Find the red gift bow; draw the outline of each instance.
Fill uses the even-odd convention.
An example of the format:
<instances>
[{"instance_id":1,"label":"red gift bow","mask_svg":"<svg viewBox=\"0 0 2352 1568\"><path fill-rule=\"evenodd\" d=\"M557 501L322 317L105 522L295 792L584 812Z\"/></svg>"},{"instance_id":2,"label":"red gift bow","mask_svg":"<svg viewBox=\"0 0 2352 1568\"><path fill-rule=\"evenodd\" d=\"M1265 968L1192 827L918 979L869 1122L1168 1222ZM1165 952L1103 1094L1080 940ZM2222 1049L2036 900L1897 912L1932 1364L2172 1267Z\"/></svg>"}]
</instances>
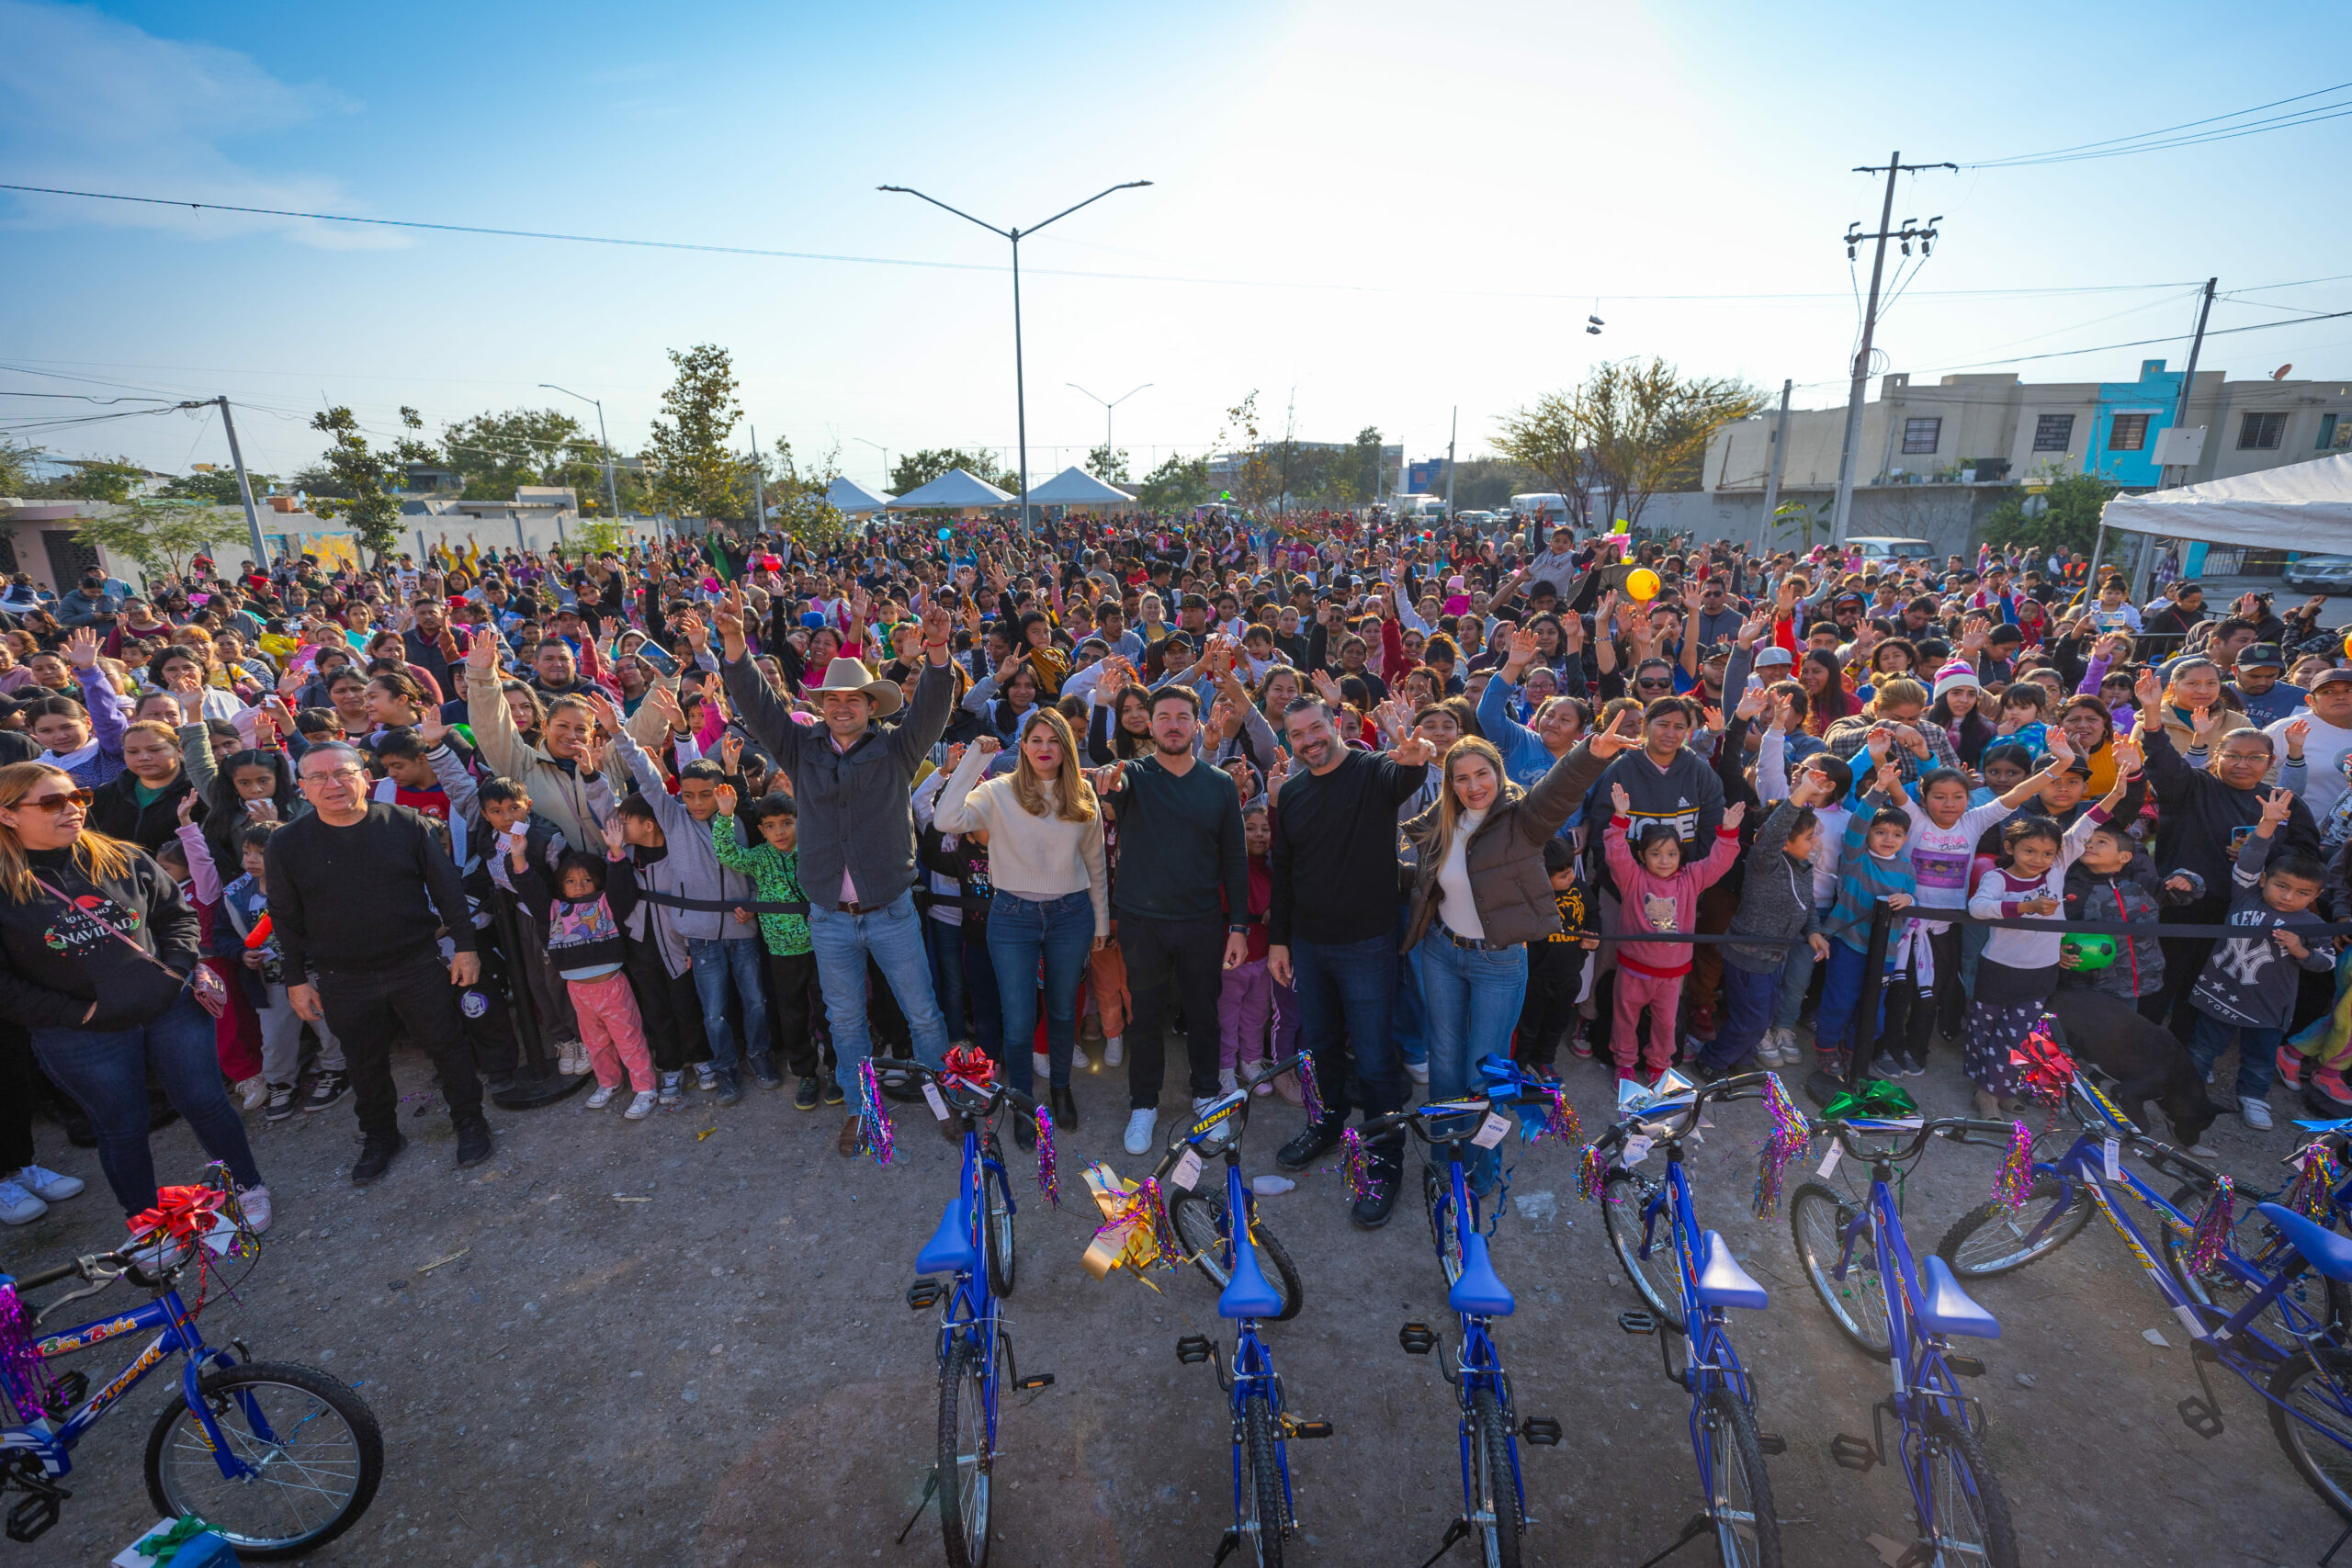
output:
<instances>
[{"instance_id":1,"label":"red gift bow","mask_svg":"<svg viewBox=\"0 0 2352 1568\"><path fill-rule=\"evenodd\" d=\"M975 1045L952 1047L945 1055L944 1069L948 1075L976 1085L986 1085L992 1079L996 1065L984 1050Z\"/></svg>"},{"instance_id":2,"label":"red gift bow","mask_svg":"<svg viewBox=\"0 0 2352 1568\"><path fill-rule=\"evenodd\" d=\"M158 1190L156 1205L129 1219L128 1227L138 1235L159 1229L169 1236L192 1240L213 1230L218 1213L225 1203L225 1195L212 1187L198 1185L165 1187Z\"/></svg>"},{"instance_id":3,"label":"red gift bow","mask_svg":"<svg viewBox=\"0 0 2352 1568\"><path fill-rule=\"evenodd\" d=\"M2038 1022L2010 1055L2010 1062L2021 1069L2021 1079L2031 1097L2054 1104L2060 1103L2075 1075L2075 1064L2051 1038L2045 1027Z\"/></svg>"}]
</instances>

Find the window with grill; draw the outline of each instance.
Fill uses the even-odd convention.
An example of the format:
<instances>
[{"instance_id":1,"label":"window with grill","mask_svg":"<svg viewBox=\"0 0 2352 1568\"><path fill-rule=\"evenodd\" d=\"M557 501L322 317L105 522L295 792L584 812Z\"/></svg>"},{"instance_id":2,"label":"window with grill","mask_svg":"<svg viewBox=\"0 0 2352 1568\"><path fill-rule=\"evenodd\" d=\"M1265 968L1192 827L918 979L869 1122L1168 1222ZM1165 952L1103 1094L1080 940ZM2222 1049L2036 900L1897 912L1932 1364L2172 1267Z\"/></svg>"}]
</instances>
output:
<instances>
[{"instance_id":1,"label":"window with grill","mask_svg":"<svg viewBox=\"0 0 2352 1568\"><path fill-rule=\"evenodd\" d=\"M2035 452L2065 452L2069 449L2075 415L2071 414L2044 414L2038 417L2032 447Z\"/></svg>"},{"instance_id":2,"label":"window with grill","mask_svg":"<svg viewBox=\"0 0 2352 1568\"><path fill-rule=\"evenodd\" d=\"M2237 445L2238 449L2277 449L2281 446L2287 415L2283 412L2247 412L2243 417Z\"/></svg>"},{"instance_id":3,"label":"window with grill","mask_svg":"<svg viewBox=\"0 0 2352 1568\"><path fill-rule=\"evenodd\" d=\"M2111 423L2108 447L2109 451L2133 452L2143 450L2146 445L2147 430L2151 416L2145 413L2114 415Z\"/></svg>"},{"instance_id":4,"label":"window with grill","mask_svg":"<svg viewBox=\"0 0 2352 1568\"><path fill-rule=\"evenodd\" d=\"M1938 450L1941 421L1939 417L1905 419L1902 450L1906 455L1931 455Z\"/></svg>"}]
</instances>

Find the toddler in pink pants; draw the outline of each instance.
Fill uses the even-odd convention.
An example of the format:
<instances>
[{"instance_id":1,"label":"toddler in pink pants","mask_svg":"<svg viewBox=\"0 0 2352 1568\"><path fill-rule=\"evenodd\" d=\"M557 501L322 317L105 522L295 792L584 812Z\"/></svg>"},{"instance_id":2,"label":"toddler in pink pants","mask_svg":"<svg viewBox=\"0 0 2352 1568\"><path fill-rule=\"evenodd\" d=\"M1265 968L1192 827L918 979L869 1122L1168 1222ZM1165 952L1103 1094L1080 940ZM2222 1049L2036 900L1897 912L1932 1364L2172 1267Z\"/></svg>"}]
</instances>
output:
<instances>
[{"instance_id":1,"label":"toddler in pink pants","mask_svg":"<svg viewBox=\"0 0 2352 1568\"><path fill-rule=\"evenodd\" d=\"M1659 821L1645 825L1638 847L1627 844L1630 800L1622 785L1612 786L1615 812L1604 833L1605 856L1621 900L1609 935L1693 931L1699 894L1726 874L1737 859L1742 805L1734 804L1725 812L1712 849L1703 861L1685 865L1680 840L1672 827ZM1619 1079L1642 1077L1653 1080L1672 1064L1676 1047L1679 999L1691 964L1692 943L1630 941L1618 943L1611 1049ZM1637 1022L1645 1005L1651 1016L1645 1038L1637 1038Z\"/></svg>"},{"instance_id":2,"label":"toddler in pink pants","mask_svg":"<svg viewBox=\"0 0 2352 1568\"><path fill-rule=\"evenodd\" d=\"M520 835L511 840L509 869L516 892L547 933L548 965L565 983L598 1084L585 1103L588 1109L600 1110L613 1101L625 1078L636 1092L625 1114L630 1120L644 1120L656 1101L656 1082L639 1007L625 969L626 953L621 930L605 896L605 862L577 851L566 852L557 864L553 887L539 866L529 862Z\"/></svg>"}]
</instances>

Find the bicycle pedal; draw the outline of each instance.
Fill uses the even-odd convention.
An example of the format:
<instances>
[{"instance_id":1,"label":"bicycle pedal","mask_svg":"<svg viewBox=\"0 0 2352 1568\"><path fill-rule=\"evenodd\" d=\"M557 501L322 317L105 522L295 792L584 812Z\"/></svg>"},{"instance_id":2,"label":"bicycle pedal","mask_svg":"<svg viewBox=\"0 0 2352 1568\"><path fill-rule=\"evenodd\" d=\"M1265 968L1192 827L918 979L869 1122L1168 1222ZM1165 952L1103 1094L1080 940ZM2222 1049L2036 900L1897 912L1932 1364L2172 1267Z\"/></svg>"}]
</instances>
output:
<instances>
[{"instance_id":1,"label":"bicycle pedal","mask_svg":"<svg viewBox=\"0 0 2352 1568\"><path fill-rule=\"evenodd\" d=\"M1979 1379L1986 1374L1985 1362L1978 1359L1962 1355L1947 1354L1944 1358L1946 1366L1957 1375Z\"/></svg>"},{"instance_id":2,"label":"bicycle pedal","mask_svg":"<svg viewBox=\"0 0 2352 1568\"><path fill-rule=\"evenodd\" d=\"M1644 1336L1657 1334L1660 1324L1655 1314L1645 1309L1634 1309L1620 1314L1616 1324L1625 1334Z\"/></svg>"},{"instance_id":3,"label":"bicycle pedal","mask_svg":"<svg viewBox=\"0 0 2352 1568\"><path fill-rule=\"evenodd\" d=\"M2223 1422L2218 1408L2201 1397L2190 1396L2178 1402L2177 1408L2184 1422L2192 1432L2209 1440L2221 1435L2223 1429Z\"/></svg>"},{"instance_id":4,"label":"bicycle pedal","mask_svg":"<svg viewBox=\"0 0 2352 1568\"><path fill-rule=\"evenodd\" d=\"M907 1292L906 1299L909 1309L921 1311L935 1305L946 1293L944 1283L933 1277L923 1277L916 1280Z\"/></svg>"},{"instance_id":5,"label":"bicycle pedal","mask_svg":"<svg viewBox=\"0 0 2352 1568\"><path fill-rule=\"evenodd\" d=\"M1439 1345L1439 1336L1424 1324L1416 1321L1407 1323L1400 1328L1398 1339L1401 1348L1408 1354L1418 1356L1428 1354Z\"/></svg>"},{"instance_id":6,"label":"bicycle pedal","mask_svg":"<svg viewBox=\"0 0 2352 1568\"><path fill-rule=\"evenodd\" d=\"M61 1516L61 1501L70 1494L58 1492L39 1494L23 1498L9 1511L6 1526L6 1534L9 1540L21 1543L29 1543L37 1540L57 1523Z\"/></svg>"},{"instance_id":7,"label":"bicycle pedal","mask_svg":"<svg viewBox=\"0 0 2352 1568\"><path fill-rule=\"evenodd\" d=\"M1871 1440L1842 1433L1834 1437L1830 1445L1831 1457L1839 1467L1861 1472L1867 1472L1883 1461L1876 1446Z\"/></svg>"},{"instance_id":8,"label":"bicycle pedal","mask_svg":"<svg viewBox=\"0 0 2352 1568\"><path fill-rule=\"evenodd\" d=\"M1788 1445L1785 1438L1781 1434L1758 1432L1756 1437L1759 1452L1768 1457L1776 1457L1786 1453Z\"/></svg>"},{"instance_id":9,"label":"bicycle pedal","mask_svg":"<svg viewBox=\"0 0 2352 1568\"><path fill-rule=\"evenodd\" d=\"M1523 1419L1520 1428L1520 1437L1532 1445L1548 1447L1556 1446L1562 1441L1563 1429L1558 1420L1545 1416L1529 1416Z\"/></svg>"},{"instance_id":10,"label":"bicycle pedal","mask_svg":"<svg viewBox=\"0 0 2352 1568\"><path fill-rule=\"evenodd\" d=\"M1307 1421L1296 1419L1284 1416L1282 1420L1286 1437L1306 1440L1327 1438L1335 1431L1331 1422L1323 1420Z\"/></svg>"},{"instance_id":11,"label":"bicycle pedal","mask_svg":"<svg viewBox=\"0 0 2352 1568\"><path fill-rule=\"evenodd\" d=\"M1188 1336L1178 1339L1176 1350L1180 1363L1190 1365L1208 1361L1213 1352L1213 1346L1209 1339L1202 1336Z\"/></svg>"},{"instance_id":12,"label":"bicycle pedal","mask_svg":"<svg viewBox=\"0 0 2352 1568\"><path fill-rule=\"evenodd\" d=\"M1054 1386L1056 1379L1053 1373L1038 1373L1020 1380L1012 1385L1016 1391L1024 1392L1037 1391Z\"/></svg>"}]
</instances>

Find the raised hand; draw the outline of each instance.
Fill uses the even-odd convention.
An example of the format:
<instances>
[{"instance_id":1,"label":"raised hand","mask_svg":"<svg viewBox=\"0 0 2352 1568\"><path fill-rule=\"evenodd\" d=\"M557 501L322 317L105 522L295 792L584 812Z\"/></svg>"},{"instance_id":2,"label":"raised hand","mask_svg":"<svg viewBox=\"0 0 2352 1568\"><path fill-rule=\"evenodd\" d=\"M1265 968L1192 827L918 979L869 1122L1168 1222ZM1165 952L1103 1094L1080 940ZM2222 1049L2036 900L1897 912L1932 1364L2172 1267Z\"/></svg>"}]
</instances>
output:
<instances>
[{"instance_id":1,"label":"raised hand","mask_svg":"<svg viewBox=\"0 0 2352 1568\"><path fill-rule=\"evenodd\" d=\"M2261 799L2259 826L2266 830L2284 822L2290 817L2294 802L2294 795L2284 789L2276 789Z\"/></svg>"},{"instance_id":2,"label":"raised hand","mask_svg":"<svg viewBox=\"0 0 2352 1568\"><path fill-rule=\"evenodd\" d=\"M193 819L193 814L201 803L199 793L192 789L184 794L176 808L177 822L183 827L187 826Z\"/></svg>"},{"instance_id":3,"label":"raised hand","mask_svg":"<svg viewBox=\"0 0 2352 1568\"><path fill-rule=\"evenodd\" d=\"M422 706L417 728L419 740L429 750L441 745L446 741L450 728L444 718L440 706L428 702Z\"/></svg>"},{"instance_id":4,"label":"raised hand","mask_svg":"<svg viewBox=\"0 0 2352 1568\"><path fill-rule=\"evenodd\" d=\"M2046 736L2049 753L2062 769L2071 765L2075 759L2075 752L2062 728L2053 726L2049 728Z\"/></svg>"},{"instance_id":5,"label":"raised hand","mask_svg":"<svg viewBox=\"0 0 2352 1568\"><path fill-rule=\"evenodd\" d=\"M1516 682L1517 674L1537 657L1540 651L1540 640L1532 631L1515 628L1509 638L1509 651L1504 672L1506 678Z\"/></svg>"},{"instance_id":6,"label":"raised hand","mask_svg":"<svg viewBox=\"0 0 2352 1568\"><path fill-rule=\"evenodd\" d=\"M589 687L580 694L603 730L610 734L618 734L622 727L620 716L608 697L602 692Z\"/></svg>"},{"instance_id":7,"label":"raised hand","mask_svg":"<svg viewBox=\"0 0 2352 1568\"><path fill-rule=\"evenodd\" d=\"M1408 735L1394 747L1391 753L1393 759L1399 766L1425 766L1435 758L1435 747L1426 737L1415 732Z\"/></svg>"},{"instance_id":8,"label":"raised hand","mask_svg":"<svg viewBox=\"0 0 2352 1568\"><path fill-rule=\"evenodd\" d=\"M65 650L69 662L77 670L88 671L96 668L98 655L98 642L96 633L91 627L85 626L74 629L66 641Z\"/></svg>"},{"instance_id":9,"label":"raised hand","mask_svg":"<svg viewBox=\"0 0 2352 1568\"><path fill-rule=\"evenodd\" d=\"M1611 793L1614 814L1618 816L1629 816L1631 804L1630 795L1622 784L1612 784Z\"/></svg>"},{"instance_id":10,"label":"raised hand","mask_svg":"<svg viewBox=\"0 0 2352 1568\"><path fill-rule=\"evenodd\" d=\"M2210 707L2200 706L2192 710L2191 728L2194 739L2200 744L2207 743L2220 722L2219 710Z\"/></svg>"},{"instance_id":11,"label":"raised hand","mask_svg":"<svg viewBox=\"0 0 2352 1568\"><path fill-rule=\"evenodd\" d=\"M1734 716L1743 720L1752 721L1762 713L1768 703L1772 700L1768 692L1761 688L1749 688L1742 693L1739 700L1734 709Z\"/></svg>"},{"instance_id":12,"label":"raised hand","mask_svg":"<svg viewBox=\"0 0 2352 1568\"><path fill-rule=\"evenodd\" d=\"M1606 758L1637 748L1643 743L1638 713L1634 709L1628 708L1621 711L1608 728L1592 733L1586 743L1592 755Z\"/></svg>"},{"instance_id":13,"label":"raised hand","mask_svg":"<svg viewBox=\"0 0 2352 1568\"><path fill-rule=\"evenodd\" d=\"M2301 758L2308 739L2311 726L2308 718L2295 718L2285 727L2283 732L2289 757L2295 759Z\"/></svg>"},{"instance_id":14,"label":"raised hand","mask_svg":"<svg viewBox=\"0 0 2352 1568\"><path fill-rule=\"evenodd\" d=\"M719 815L731 817L736 814L738 800L737 792L730 784L721 783L717 787L716 792L718 803L718 809Z\"/></svg>"},{"instance_id":15,"label":"raised hand","mask_svg":"<svg viewBox=\"0 0 2352 1568\"><path fill-rule=\"evenodd\" d=\"M2134 682L2134 694L2140 713L2143 716L2160 709L2163 698L2163 682L2152 666L2143 670Z\"/></svg>"},{"instance_id":16,"label":"raised hand","mask_svg":"<svg viewBox=\"0 0 2352 1568\"><path fill-rule=\"evenodd\" d=\"M983 758L995 756L1004 749L1001 740L994 735L983 735L974 742L974 747Z\"/></svg>"},{"instance_id":17,"label":"raised hand","mask_svg":"<svg viewBox=\"0 0 2352 1568\"><path fill-rule=\"evenodd\" d=\"M1989 618L1982 614L1968 615L1963 621L1960 646L1962 652L1972 657L1981 652L1989 637L1992 627Z\"/></svg>"},{"instance_id":18,"label":"raised hand","mask_svg":"<svg viewBox=\"0 0 2352 1568\"><path fill-rule=\"evenodd\" d=\"M1746 807L1745 802L1735 802L1725 809L1721 824L1722 829L1736 831L1744 820Z\"/></svg>"},{"instance_id":19,"label":"raised hand","mask_svg":"<svg viewBox=\"0 0 2352 1568\"><path fill-rule=\"evenodd\" d=\"M475 636L466 657L468 668L487 677L495 676L498 671L498 637L491 628L484 626Z\"/></svg>"},{"instance_id":20,"label":"raised hand","mask_svg":"<svg viewBox=\"0 0 2352 1568\"><path fill-rule=\"evenodd\" d=\"M729 732L722 737L719 747L721 764L726 773L732 774L740 773L744 743L741 738Z\"/></svg>"}]
</instances>

